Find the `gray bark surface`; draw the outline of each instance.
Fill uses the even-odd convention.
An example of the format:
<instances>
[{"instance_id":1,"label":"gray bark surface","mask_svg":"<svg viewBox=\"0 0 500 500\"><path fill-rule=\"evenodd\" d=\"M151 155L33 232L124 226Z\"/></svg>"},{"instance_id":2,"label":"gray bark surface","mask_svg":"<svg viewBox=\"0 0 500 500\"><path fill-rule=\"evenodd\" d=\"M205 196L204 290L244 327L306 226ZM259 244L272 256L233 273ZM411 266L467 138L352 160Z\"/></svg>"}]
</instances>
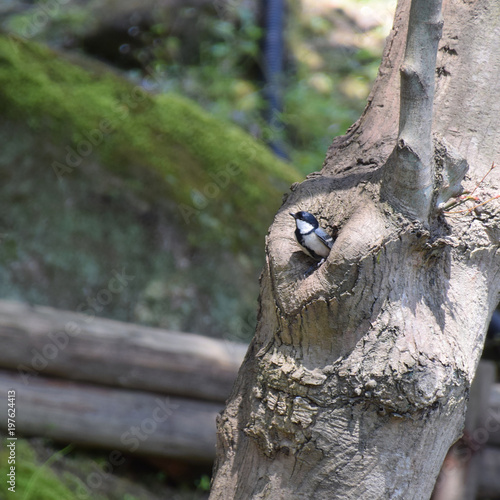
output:
<instances>
[{"instance_id":1,"label":"gray bark surface","mask_svg":"<svg viewBox=\"0 0 500 500\"><path fill-rule=\"evenodd\" d=\"M471 192L497 159L500 146L500 52L497 48L500 31L500 2L449 0L443 2L444 33L438 47L432 131L434 148L431 204L422 214L405 208L400 188L393 189L394 199L380 192L385 166L397 143L399 116L399 70L403 61L410 2L402 0L399 4L378 77L363 116L344 136L334 140L322 170L294 187L275 219L267 238L267 261L261 280L260 315L256 332L226 408L218 420L218 450L211 499L429 499L446 452L462 431L468 393L479 359L490 314L499 301L500 201L494 200L474 211L452 214L437 208L460 192L460 185ZM325 264L305 279L302 275L311 263L298 249L293 237L293 222L288 213L302 210L313 212L325 228L339 227L338 237ZM474 192L482 201L499 193L499 169L494 169ZM395 171L394 182L402 179Z\"/></svg>"}]
</instances>

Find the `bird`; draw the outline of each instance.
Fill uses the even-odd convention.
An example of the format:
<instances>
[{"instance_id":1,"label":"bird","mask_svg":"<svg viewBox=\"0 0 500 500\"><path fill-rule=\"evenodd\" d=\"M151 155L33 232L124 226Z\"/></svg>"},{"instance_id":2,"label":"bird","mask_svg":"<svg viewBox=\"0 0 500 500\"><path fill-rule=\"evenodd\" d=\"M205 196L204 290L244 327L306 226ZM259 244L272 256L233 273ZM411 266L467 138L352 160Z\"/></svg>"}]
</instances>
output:
<instances>
[{"instance_id":1,"label":"bird","mask_svg":"<svg viewBox=\"0 0 500 500\"><path fill-rule=\"evenodd\" d=\"M295 219L296 226L295 235L296 239L304 253L314 259L317 263L316 268L322 264L328 256L332 247L334 242L334 238L321 228L315 216L306 211L301 211L289 214Z\"/></svg>"}]
</instances>

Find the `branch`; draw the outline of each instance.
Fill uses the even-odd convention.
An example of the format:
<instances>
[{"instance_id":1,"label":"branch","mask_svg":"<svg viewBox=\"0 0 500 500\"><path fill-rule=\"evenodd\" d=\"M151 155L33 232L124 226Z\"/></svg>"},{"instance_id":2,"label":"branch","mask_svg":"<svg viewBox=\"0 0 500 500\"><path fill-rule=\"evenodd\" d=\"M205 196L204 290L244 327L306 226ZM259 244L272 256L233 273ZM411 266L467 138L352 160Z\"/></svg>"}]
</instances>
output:
<instances>
[{"instance_id":1,"label":"branch","mask_svg":"<svg viewBox=\"0 0 500 500\"><path fill-rule=\"evenodd\" d=\"M396 209L423 222L427 220L431 206L433 191L433 169L432 120L437 50L442 30L441 5L443 0L413 0L411 6L405 56L400 72L401 78L400 113L398 141L385 167L382 185L382 196Z\"/></svg>"}]
</instances>

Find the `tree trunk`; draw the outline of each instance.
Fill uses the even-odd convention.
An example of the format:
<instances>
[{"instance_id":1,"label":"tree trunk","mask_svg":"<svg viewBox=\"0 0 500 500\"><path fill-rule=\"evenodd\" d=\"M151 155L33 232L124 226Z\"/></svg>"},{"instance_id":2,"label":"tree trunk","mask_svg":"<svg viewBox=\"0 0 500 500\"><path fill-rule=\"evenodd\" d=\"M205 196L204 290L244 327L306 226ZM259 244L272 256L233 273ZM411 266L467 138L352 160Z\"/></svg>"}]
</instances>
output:
<instances>
[{"instance_id":1,"label":"tree trunk","mask_svg":"<svg viewBox=\"0 0 500 500\"><path fill-rule=\"evenodd\" d=\"M444 29L438 48L432 136L434 144L430 166L424 152L409 168L416 168L416 197L405 193L413 187L403 179L404 163L395 158L403 131L397 124L408 123L418 130L418 113L399 120L399 71L403 62L411 0L400 0L376 83L363 116L344 136L334 140L321 173L312 175L293 189L275 219L267 239L267 259L261 282L260 312L257 329L226 408L218 420L218 450L211 499L428 499L446 452L462 431L468 393L480 357L487 324L499 296L499 200L491 201L474 210L455 213L471 204L445 210L462 185L471 192L495 162L500 146L500 52L497 48L500 28L500 3L492 0L445 0L443 6ZM293 241L293 221L287 213L300 210L313 212L325 228L339 227L339 235L325 264L307 278L302 277L310 262ZM500 181L498 169L492 171L473 193L482 201L497 195ZM434 12L434 1L422 1L417 11Z\"/></svg>"}]
</instances>

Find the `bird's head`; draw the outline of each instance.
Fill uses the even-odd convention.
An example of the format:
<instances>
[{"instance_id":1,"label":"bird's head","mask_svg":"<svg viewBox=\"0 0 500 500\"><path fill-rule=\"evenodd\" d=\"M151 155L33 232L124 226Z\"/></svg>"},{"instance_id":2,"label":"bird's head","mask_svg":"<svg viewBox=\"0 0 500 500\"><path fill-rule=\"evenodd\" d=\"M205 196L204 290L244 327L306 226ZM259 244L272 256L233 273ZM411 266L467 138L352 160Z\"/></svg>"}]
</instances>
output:
<instances>
[{"instance_id":1,"label":"bird's head","mask_svg":"<svg viewBox=\"0 0 500 500\"><path fill-rule=\"evenodd\" d=\"M297 227L301 233L307 233L312 230L317 229L319 225L317 220L311 213L304 211L300 211L295 213L290 213L291 216L294 217Z\"/></svg>"}]
</instances>

